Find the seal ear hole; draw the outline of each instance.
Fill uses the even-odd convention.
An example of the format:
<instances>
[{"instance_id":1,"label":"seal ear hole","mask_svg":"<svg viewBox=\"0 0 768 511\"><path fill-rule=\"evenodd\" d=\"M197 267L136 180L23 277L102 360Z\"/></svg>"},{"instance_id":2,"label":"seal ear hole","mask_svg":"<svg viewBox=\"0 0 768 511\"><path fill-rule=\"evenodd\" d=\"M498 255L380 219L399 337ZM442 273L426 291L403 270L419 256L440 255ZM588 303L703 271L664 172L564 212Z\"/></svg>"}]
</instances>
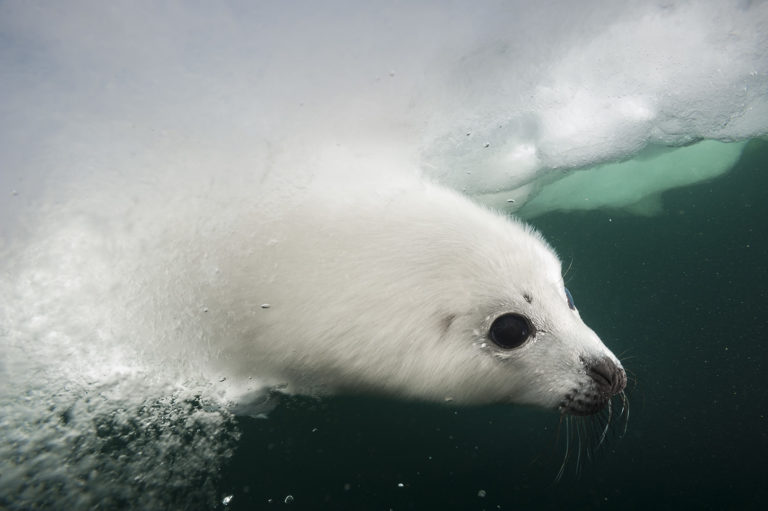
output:
<instances>
[{"instance_id":1,"label":"seal ear hole","mask_svg":"<svg viewBox=\"0 0 768 511\"><path fill-rule=\"evenodd\" d=\"M451 326L453 322L456 318L456 314L447 314L447 315L443 317L440 321L442 328L444 334L447 333Z\"/></svg>"},{"instance_id":2,"label":"seal ear hole","mask_svg":"<svg viewBox=\"0 0 768 511\"><path fill-rule=\"evenodd\" d=\"M489 330L489 337L494 344L504 349L512 349L520 347L533 333L533 328L528 318L522 315L514 313L508 313L500 316L494 320Z\"/></svg>"},{"instance_id":3,"label":"seal ear hole","mask_svg":"<svg viewBox=\"0 0 768 511\"><path fill-rule=\"evenodd\" d=\"M530 304L532 303L533 299L530 294L526 293L523 296L526 302Z\"/></svg>"}]
</instances>

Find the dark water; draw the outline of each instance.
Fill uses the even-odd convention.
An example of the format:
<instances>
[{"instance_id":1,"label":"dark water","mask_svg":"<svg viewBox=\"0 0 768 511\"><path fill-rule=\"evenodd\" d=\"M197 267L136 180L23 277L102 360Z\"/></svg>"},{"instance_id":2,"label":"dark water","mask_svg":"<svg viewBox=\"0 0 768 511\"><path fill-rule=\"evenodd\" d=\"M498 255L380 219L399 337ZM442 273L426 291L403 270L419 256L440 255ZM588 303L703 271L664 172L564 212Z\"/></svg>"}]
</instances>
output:
<instances>
[{"instance_id":1,"label":"dark water","mask_svg":"<svg viewBox=\"0 0 768 511\"><path fill-rule=\"evenodd\" d=\"M664 194L665 214L648 219L610 211L547 215L533 221L572 267L566 278L583 318L623 360L630 373L631 417L624 438L613 438L577 471L572 459L560 483L553 482L562 462L564 436L556 413L519 407L456 408L369 398L285 401L267 420L240 419L243 435L236 454L222 473L221 496L233 494L228 509L492 510L499 509L761 509L768 497L766 459L768 452L768 389L764 383L768 358L768 230L768 143L752 142L737 167L720 179Z\"/></svg>"}]
</instances>

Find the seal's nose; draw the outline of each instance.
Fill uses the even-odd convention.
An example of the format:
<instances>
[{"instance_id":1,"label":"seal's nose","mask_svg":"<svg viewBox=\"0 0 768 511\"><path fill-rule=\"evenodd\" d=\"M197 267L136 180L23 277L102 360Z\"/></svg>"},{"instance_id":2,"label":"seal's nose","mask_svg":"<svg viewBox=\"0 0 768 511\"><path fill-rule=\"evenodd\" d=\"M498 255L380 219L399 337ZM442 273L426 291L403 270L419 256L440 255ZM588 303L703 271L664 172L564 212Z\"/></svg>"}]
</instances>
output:
<instances>
[{"instance_id":1,"label":"seal's nose","mask_svg":"<svg viewBox=\"0 0 768 511\"><path fill-rule=\"evenodd\" d=\"M624 369L618 365L610 358L605 357L591 361L587 367L587 372L599 387L600 391L609 395L614 395L624 390L626 383L626 375Z\"/></svg>"}]
</instances>

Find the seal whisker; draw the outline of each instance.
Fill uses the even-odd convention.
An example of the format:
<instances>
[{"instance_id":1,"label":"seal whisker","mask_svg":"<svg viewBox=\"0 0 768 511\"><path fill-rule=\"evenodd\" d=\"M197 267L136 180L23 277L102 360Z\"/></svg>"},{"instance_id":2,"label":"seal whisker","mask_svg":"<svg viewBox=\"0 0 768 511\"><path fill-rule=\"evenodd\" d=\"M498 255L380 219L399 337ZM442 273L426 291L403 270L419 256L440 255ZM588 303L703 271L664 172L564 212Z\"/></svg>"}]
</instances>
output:
<instances>
[{"instance_id":1,"label":"seal whisker","mask_svg":"<svg viewBox=\"0 0 768 511\"><path fill-rule=\"evenodd\" d=\"M565 271L563 273L563 278L565 281L565 277L567 277L570 270L571 270L573 263L573 258L571 258L569 262L569 264Z\"/></svg>"},{"instance_id":2,"label":"seal whisker","mask_svg":"<svg viewBox=\"0 0 768 511\"><path fill-rule=\"evenodd\" d=\"M623 390L620 394L622 401L622 411L624 414L624 427L622 432L622 436L626 434L628 426L630 410L629 404L629 400Z\"/></svg>"},{"instance_id":3,"label":"seal whisker","mask_svg":"<svg viewBox=\"0 0 768 511\"><path fill-rule=\"evenodd\" d=\"M621 399L622 406L620 411L619 416L625 415L628 416L629 410L628 408L629 404L628 400L624 391L623 391L618 395Z\"/></svg>"},{"instance_id":4,"label":"seal whisker","mask_svg":"<svg viewBox=\"0 0 768 511\"><path fill-rule=\"evenodd\" d=\"M637 375L630 369L625 369L627 375L628 383L631 381L633 383L633 387L637 386L638 380Z\"/></svg>"},{"instance_id":5,"label":"seal whisker","mask_svg":"<svg viewBox=\"0 0 768 511\"><path fill-rule=\"evenodd\" d=\"M581 470L581 454L586 445L582 443L583 430L584 426L584 421L579 420L581 421L577 421L577 426L576 431L578 443L577 457L576 464L576 477L578 478L580 474Z\"/></svg>"},{"instance_id":6,"label":"seal whisker","mask_svg":"<svg viewBox=\"0 0 768 511\"><path fill-rule=\"evenodd\" d=\"M569 429L570 418L569 416L561 415L561 425L564 418L565 428L565 437L566 441L565 446L565 451L562 463L555 478L556 483L560 481L564 473L566 464L569 457L569 451L570 427Z\"/></svg>"},{"instance_id":7,"label":"seal whisker","mask_svg":"<svg viewBox=\"0 0 768 511\"><path fill-rule=\"evenodd\" d=\"M576 478L580 477L587 461L595 461L599 450L609 443L610 438L620 438L627 432L629 412L629 400L625 391L621 390L605 400L605 405L599 410L588 416L571 415L567 412L562 412L558 428L558 439L561 427L565 423L565 451L559 469L555 478L555 482L561 481L567 469L569 463L575 464L573 468ZM561 409L568 409L570 394ZM621 418L624 422L623 426L617 423ZM613 399L619 400L614 404Z\"/></svg>"},{"instance_id":8,"label":"seal whisker","mask_svg":"<svg viewBox=\"0 0 768 511\"><path fill-rule=\"evenodd\" d=\"M617 352L616 354L619 359L623 361L627 360L628 359L635 358L635 355L627 355L632 351L633 347L628 347L621 351L622 352Z\"/></svg>"},{"instance_id":9,"label":"seal whisker","mask_svg":"<svg viewBox=\"0 0 768 511\"><path fill-rule=\"evenodd\" d=\"M603 443L605 439L607 432L609 428L612 417L612 400L608 399L607 406L608 413L606 422L601 434L597 445L595 449L599 448Z\"/></svg>"},{"instance_id":10,"label":"seal whisker","mask_svg":"<svg viewBox=\"0 0 768 511\"><path fill-rule=\"evenodd\" d=\"M606 432L609 428L610 421L611 419L610 415L606 416L604 415L600 417L600 420L594 423L594 437L596 440L590 445L594 446L591 448L592 456L594 457L597 451L601 446L604 440Z\"/></svg>"},{"instance_id":11,"label":"seal whisker","mask_svg":"<svg viewBox=\"0 0 768 511\"><path fill-rule=\"evenodd\" d=\"M606 421L606 412L604 408L597 414L589 418L585 427L587 427L589 431L589 437L590 445L595 446L592 450L596 449L599 445L603 428Z\"/></svg>"}]
</instances>

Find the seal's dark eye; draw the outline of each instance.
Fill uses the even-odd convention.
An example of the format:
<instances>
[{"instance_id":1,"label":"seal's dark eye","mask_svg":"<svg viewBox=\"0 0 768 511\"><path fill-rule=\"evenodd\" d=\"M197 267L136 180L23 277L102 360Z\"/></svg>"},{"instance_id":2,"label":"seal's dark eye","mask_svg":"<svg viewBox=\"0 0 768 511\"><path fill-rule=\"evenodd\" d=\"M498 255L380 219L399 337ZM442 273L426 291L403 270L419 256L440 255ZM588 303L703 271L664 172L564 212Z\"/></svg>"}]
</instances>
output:
<instances>
[{"instance_id":1,"label":"seal's dark eye","mask_svg":"<svg viewBox=\"0 0 768 511\"><path fill-rule=\"evenodd\" d=\"M522 315L510 313L498 317L493 323L490 328L489 335L490 339L498 346L505 349L512 349L521 346L530 336L533 330L528 319Z\"/></svg>"},{"instance_id":2,"label":"seal's dark eye","mask_svg":"<svg viewBox=\"0 0 768 511\"><path fill-rule=\"evenodd\" d=\"M572 296L570 292L567 287L564 287L565 292L567 299L568 304L570 309L575 310L576 310L575 304Z\"/></svg>"}]
</instances>

